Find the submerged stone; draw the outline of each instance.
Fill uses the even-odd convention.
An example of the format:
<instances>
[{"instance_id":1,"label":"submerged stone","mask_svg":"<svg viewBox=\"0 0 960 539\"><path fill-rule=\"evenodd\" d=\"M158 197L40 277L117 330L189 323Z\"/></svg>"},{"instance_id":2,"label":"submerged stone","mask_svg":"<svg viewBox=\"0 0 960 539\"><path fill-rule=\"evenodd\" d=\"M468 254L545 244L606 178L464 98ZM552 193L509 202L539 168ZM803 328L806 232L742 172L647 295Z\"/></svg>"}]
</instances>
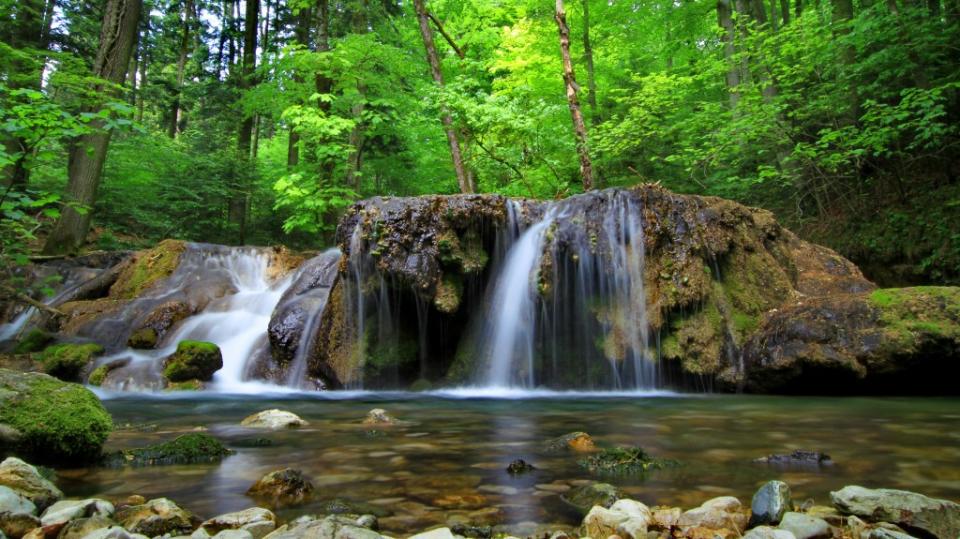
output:
<instances>
[{"instance_id":1,"label":"submerged stone","mask_svg":"<svg viewBox=\"0 0 960 539\"><path fill-rule=\"evenodd\" d=\"M561 500L581 513L585 515L595 506L600 506L604 508L610 508L615 502L623 497L622 493L616 486L605 483L589 483L591 484L576 487L560 495Z\"/></svg>"},{"instance_id":2,"label":"submerged stone","mask_svg":"<svg viewBox=\"0 0 960 539\"><path fill-rule=\"evenodd\" d=\"M125 465L140 466L203 463L217 462L232 453L217 439L209 434L201 433L189 433L178 437L174 440L146 447L119 451L105 457L103 463L108 466L121 466Z\"/></svg>"},{"instance_id":3,"label":"submerged stone","mask_svg":"<svg viewBox=\"0 0 960 539\"><path fill-rule=\"evenodd\" d=\"M522 459L516 459L509 464L507 468L507 472L511 475L519 475L534 471L536 469L533 465L528 463Z\"/></svg>"},{"instance_id":4,"label":"submerged stone","mask_svg":"<svg viewBox=\"0 0 960 539\"><path fill-rule=\"evenodd\" d=\"M591 436L587 433L578 431L565 434L547 442L544 447L545 452L552 453L570 451L586 453L596 451L597 449Z\"/></svg>"},{"instance_id":5,"label":"submerged stone","mask_svg":"<svg viewBox=\"0 0 960 539\"><path fill-rule=\"evenodd\" d=\"M301 471L290 468L269 472L248 489L247 494L265 501L275 506L287 506L302 503L312 496L314 488L313 484Z\"/></svg>"},{"instance_id":6,"label":"submerged stone","mask_svg":"<svg viewBox=\"0 0 960 539\"><path fill-rule=\"evenodd\" d=\"M309 424L294 413L277 409L272 409L255 413L245 418L241 422L241 426L253 428L278 429L285 429L298 428Z\"/></svg>"},{"instance_id":7,"label":"submerged stone","mask_svg":"<svg viewBox=\"0 0 960 539\"><path fill-rule=\"evenodd\" d=\"M613 473L619 474L640 473L675 465L674 461L655 458L647 454L642 448L634 447L616 447L603 449L596 453L588 456L579 462L581 466L594 472Z\"/></svg>"}]
</instances>

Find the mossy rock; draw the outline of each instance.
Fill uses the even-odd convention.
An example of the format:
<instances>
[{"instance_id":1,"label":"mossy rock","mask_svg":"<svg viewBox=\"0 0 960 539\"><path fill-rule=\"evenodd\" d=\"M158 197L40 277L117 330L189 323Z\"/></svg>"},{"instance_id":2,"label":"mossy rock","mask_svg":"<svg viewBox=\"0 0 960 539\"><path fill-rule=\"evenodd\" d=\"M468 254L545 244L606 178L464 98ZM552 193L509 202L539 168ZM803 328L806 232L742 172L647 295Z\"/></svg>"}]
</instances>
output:
<instances>
[{"instance_id":1,"label":"mossy rock","mask_svg":"<svg viewBox=\"0 0 960 539\"><path fill-rule=\"evenodd\" d=\"M186 340L178 344L176 352L165 360L163 375L171 382L185 382L193 380L210 381L216 371L223 367L223 361L221 352L218 346L214 343Z\"/></svg>"},{"instance_id":2,"label":"mossy rock","mask_svg":"<svg viewBox=\"0 0 960 539\"><path fill-rule=\"evenodd\" d=\"M42 364L46 373L66 381L80 381L82 372L90 365L94 358L104 352L104 348L98 344L88 343L86 344L60 344L48 347L41 352L38 358Z\"/></svg>"},{"instance_id":3,"label":"mossy rock","mask_svg":"<svg viewBox=\"0 0 960 539\"><path fill-rule=\"evenodd\" d=\"M158 340L158 336L157 332L154 328L144 327L134 331L128 339L127 343L131 348L138 349L152 349L156 347Z\"/></svg>"},{"instance_id":4,"label":"mossy rock","mask_svg":"<svg viewBox=\"0 0 960 539\"><path fill-rule=\"evenodd\" d=\"M83 386L64 382L47 375L38 373L21 373L0 369L0 424L12 434L4 437L0 450L16 454L32 462L47 463L51 462L60 465L80 464L92 461L99 457L102 446L113 427L112 419L95 395Z\"/></svg>"},{"instance_id":5,"label":"mossy rock","mask_svg":"<svg viewBox=\"0 0 960 539\"><path fill-rule=\"evenodd\" d=\"M163 389L166 391L200 391L206 388L203 381L193 379L180 382L171 382Z\"/></svg>"},{"instance_id":6,"label":"mossy rock","mask_svg":"<svg viewBox=\"0 0 960 539\"><path fill-rule=\"evenodd\" d=\"M447 314L453 314L459 309L463 292L462 280L456 275L449 274L444 276L438 283L436 292L434 298L434 305L438 311Z\"/></svg>"},{"instance_id":7,"label":"mossy rock","mask_svg":"<svg viewBox=\"0 0 960 539\"><path fill-rule=\"evenodd\" d=\"M101 365L93 370L88 377L87 384L98 387L102 386L110 372L116 369L127 366L132 361L128 358L123 358L121 359L117 359Z\"/></svg>"},{"instance_id":8,"label":"mossy rock","mask_svg":"<svg viewBox=\"0 0 960 539\"><path fill-rule=\"evenodd\" d=\"M16 354L25 354L37 352L42 350L49 345L55 340L55 335L38 328L33 328L21 337L13 351Z\"/></svg>"},{"instance_id":9,"label":"mossy rock","mask_svg":"<svg viewBox=\"0 0 960 539\"><path fill-rule=\"evenodd\" d=\"M174 440L142 448L121 451L105 456L103 462L105 466L117 467L126 465L135 466L145 466L218 462L232 453L216 438L206 433L190 433L178 437Z\"/></svg>"},{"instance_id":10,"label":"mossy rock","mask_svg":"<svg viewBox=\"0 0 960 539\"><path fill-rule=\"evenodd\" d=\"M136 253L129 261L110 290L110 299L131 299L139 297L149 288L157 282L170 276L175 270L179 264L181 256L186 249L186 243L176 240L164 240L153 248L148 250Z\"/></svg>"},{"instance_id":11,"label":"mossy rock","mask_svg":"<svg viewBox=\"0 0 960 539\"><path fill-rule=\"evenodd\" d=\"M677 465L675 461L656 458L645 452L642 448L622 446L604 449L579 461L581 466L595 473L618 474L636 474Z\"/></svg>"}]
</instances>

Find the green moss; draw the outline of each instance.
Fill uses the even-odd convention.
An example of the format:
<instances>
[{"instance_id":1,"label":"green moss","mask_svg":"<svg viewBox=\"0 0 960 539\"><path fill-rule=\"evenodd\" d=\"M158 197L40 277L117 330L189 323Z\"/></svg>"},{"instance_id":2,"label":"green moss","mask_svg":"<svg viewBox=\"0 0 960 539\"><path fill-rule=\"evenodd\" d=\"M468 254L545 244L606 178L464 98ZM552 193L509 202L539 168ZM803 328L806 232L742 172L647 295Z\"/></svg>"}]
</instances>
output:
<instances>
[{"instance_id":1,"label":"green moss","mask_svg":"<svg viewBox=\"0 0 960 539\"><path fill-rule=\"evenodd\" d=\"M469 229L460 237L452 230L446 230L439 235L436 240L440 260L447 268L455 268L464 273L478 273L485 268L489 260L489 256L483 247L481 238L475 230Z\"/></svg>"},{"instance_id":2,"label":"green moss","mask_svg":"<svg viewBox=\"0 0 960 539\"><path fill-rule=\"evenodd\" d=\"M26 333L19 341L14 349L14 354L26 354L40 351L54 341L55 337L54 335L38 328L33 328Z\"/></svg>"},{"instance_id":3,"label":"green moss","mask_svg":"<svg viewBox=\"0 0 960 539\"><path fill-rule=\"evenodd\" d=\"M204 383L199 380L193 379L179 382L170 382L165 389L167 391L199 391L205 389Z\"/></svg>"},{"instance_id":4,"label":"green moss","mask_svg":"<svg viewBox=\"0 0 960 539\"><path fill-rule=\"evenodd\" d=\"M222 355L218 346L214 343L186 340L178 343L176 352L165 361L164 375L170 382L185 382L193 380L210 381L216 371L223 367Z\"/></svg>"},{"instance_id":5,"label":"green moss","mask_svg":"<svg viewBox=\"0 0 960 539\"><path fill-rule=\"evenodd\" d=\"M437 285L436 292L434 298L434 305L441 313L451 314L456 312L460 306L463 289L462 282L458 275L445 274Z\"/></svg>"},{"instance_id":6,"label":"green moss","mask_svg":"<svg viewBox=\"0 0 960 539\"><path fill-rule=\"evenodd\" d=\"M39 359L43 366L46 373L66 381L79 381L81 373L94 358L104 352L103 347L97 344L61 344L47 347L39 354Z\"/></svg>"},{"instance_id":7,"label":"green moss","mask_svg":"<svg viewBox=\"0 0 960 539\"><path fill-rule=\"evenodd\" d=\"M191 433L180 436L171 441L142 448L121 451L105 456L103 464L109 466L121 466L125 465L138 466L203 463L220 461L224 457L232 453L217 439L205 433Z\"/></svg>"},{"instance_id":8,"label":"green moss","mask_svg":"<svg viewBox=\"0 0 960 539\"><path fill-rule=\"evenodd\" d=\"M433 388L433 384L428 380L422 378L417 380L412 384L410 386L408 390L418 392L428 391Z\"/></svg>"},{"instance_id":9,"label":"green moss","mask_svg":"<svg viewBox=\"0 0 960 539\"><path fill-rule=\"evenodd\" d=\"M157 330L149 327L145 327L137 330L132 333L128 340L128 346L137 349L152 349L156 347L158 340Z\"/></svg>"},{"instance_id":10,"label":"green moss","mask_svg":"<svg viewBox=\"0 0 960 539\"><path fill-rule=\"evenodd\" d=\"M183 242L175 240L164 240L152 249L138 253L129 265L120 275L110 290L110 296L114 299L130 299L138 297L147 289L157 282L170 276L179 264L180 258L186 247Z\"/></svg>"},{"instance_id":11,"label":"green moss","mask_svg":"<svg viewBox=\"0 0 960 539\"><path fill-rule=\"evenodd\" d=\"M677 465L676 461L655 458L646 453L642 448L625 446L605 449L580 461L581 466L591 471L596 472L620 474L635 474Z\"/></svg>"},{"instance_id":12,"label":"green moss","mask_svg":"<svg viewBox=\"0 0 960 539\"><path fill-rule=\"evenodd\" d=\"M960 288L950 287L913 287L909 288L877 290L870 294L869 301L877 310L893 349L904 350L913 350L928 340L951 339L960 340Z\"/></svg>"},{"instance_id":13,"label":"green moss","mask_svg":"<svg viewBox=\"0 0 960 539\"><path fill-rule=\"evenodd\" d=\"M88 384L97 387L101 386L110 370L109 365L101 365L92 372L88 378Z\"/></svg>"},{"instance_id":14,"label":"green moss","mask_svg":"<svg viewBox=\"0 0 960 539\"><path fill-rule=\"evenodd\" d=\"M0 369L0 423L6 424L20 432L21 436L13 452L33 462L54 462L61 465L84 463L99 457L102 445L113 428L112 420L95 395L82 386L63 382L44 374L20 373Z\"/></svg>"}]
</instances>

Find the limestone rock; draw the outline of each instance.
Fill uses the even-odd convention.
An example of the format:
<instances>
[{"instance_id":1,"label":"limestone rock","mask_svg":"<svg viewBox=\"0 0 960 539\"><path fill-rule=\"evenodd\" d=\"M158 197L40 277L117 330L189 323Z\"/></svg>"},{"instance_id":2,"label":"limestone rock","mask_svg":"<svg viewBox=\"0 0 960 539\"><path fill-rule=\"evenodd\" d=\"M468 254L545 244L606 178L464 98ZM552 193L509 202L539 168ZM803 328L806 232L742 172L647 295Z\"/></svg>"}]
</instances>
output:
<instances>
[{"instance_id":1,"label":"limestone rock","mask_svg":"<svg viewBox=\"0 0 960 539\"><path fill-rule=\"evenodd\" d=\"M241 511L222 515L209 519L201 524L201 528L210 535L214 535L224 530L242 530L249 533L253 539L260 539L276 529L276 516L270 511L263 508L255 507Z\"/></svg>"},{"instance_id":2,"label":"limestone rock","mask_svg":"<svg viewBox=\"0 0 960 539\"><path fill-rule=\"evenodd\" d=\"M122 508L116 513L115 520L131 533L141 534L152 537L170 533L176 535L189 534L194 528L193 524L195 517L187 511L182 509L169 499L161 498L150 500L143 505L130 506Z\"/></svg>"},{"instance_id":3,"label":"limestone rock","mask_svg":"<svg viewBox=\"0 0 960 539\"><path fill-rule=\"evenodd\" d=\"M455 537L450 528L443 527L410 536L408 539L454 539Z\"/></svg>"},{"instance_id":4,"label":"limestone rock","mask_svg":"<svg viewBox=\"0 0 960 539\"><path fill-rule=\"evenodd\" d=\"M618 535L624 539L645 539L652 517L650 509L642 503L627 499L621 499L613 503L609 509L599 506L594 506L583 520L582 528L586 535L597 538L605 538L611 535Z\"/></svg>"},{"instance_id":5,"label":"limestone rock","mask_svg":"<svg viewBox=\"0 0 960 539\"><path fill-rule=\"evenodd\" d=\"M5 513L16 514L20 513L31 514L36 514L37 509L34 503L19 493L6 486L0 485L0 513Z\"/></svg>"},{"instance_id":6,"label":"limestone rock","mask_svg":"<svg viewBox=\"0 0 960 539\"><path fill-rule=\"evenodd\" d=\"M768 526L760 526L750 529L743 537L743 539L796 539L793 534L789 531Z\"/></svg>"},{"instance_id":7,"label":"limestone rock","mask_svg":"<svg viewBox=\"0 0 960 539\"><path fill-rule=\"evenodd\" d=\"M792 512L787 512L782 518L779 528L791 532L798 539L828 539L834 535L830 526L825 520L800 513Z\"/></svg>"},{"instance_id":8,"label":"limestone rock","mask_svg":"<svg viewBox=\"0 0 960 539\"><path fill-rule=\"evenodd\" d=\"M241 426L253 428L279 429L298 428L309 424L294 413L277 409L269 409L249 416L242 420Z\"/></svg>"},{"instance_id":9,"label":"limestone rock","mask_svg":"<svg viewBox=\"0 0 960 539\"><path fill-rule=\"evenodd\" d=\"M88 534L84 539L150 539L144 535L129 532L120 526L111 526L111 527L99 529Z\"/></svg>"},{"instance_id":10,"label":"limestone rock","mask_svg":"<svg viewBox=\"0 0 960 539\"><path fill-rule=\"evenodd\" d=\"M848 486L830 494L832 502L842 513L854 515L871 522L885 521L895 523L909 532L916 530L921 533L931 535L941 539L956 539L960 534L960 504L945 500L936 499L912 492L892 489L869 489L857 486Z\"/></svg>"},{"instance_id":11,"label":"limestone rock","mask_svg":"<svg viewBox=\"0 0 960 539\"><path fill-rule=\"evenodd\" d=\"M87 518L80 518L66 523L58 535L58 539L83 539L92 533L115 525L115 522L107 516L97 514Z\"/></svg>"},{"instance_id":12,"label":"limestone rock","mask_svg":"<svg viewBox=\"0 0 960 539\"><path fill-rule=\"evenodd\" d=\"M40 475L36 468L15 457L9 457L0 464L0 485L7 487L28 500L35 505L37 510L43 510L63 497L63 493L52 483Z\"/></svg>"},{"instance_id":13,"label":"limestone rock","mask_svg":"<svg viewBox=\"0 0 960 539\"><path fill-rule=\"evenodd\" d=\"M351 520L341 516L330 516L321 520L299 519L279 528L274 532L266 536L265 539L381 539L380 533L361 527Z\"/></svg>"},{"instance_id":14,"label":"limestone rock","mask_svg":"<svg viewBox=\"0 0 960 539\"><path fill-rule=\"evenodd\" d=\"M41 522L43 526L49 526L58 524L62 524L75 519L86 518L97 515L105 517L112 517L115 512L113 504L104 500L96 499L85 499L83 500L64 500L56 502L45 510L41 517Z\"/></svg>"},{"instance_id":15,"label":"limestone rock","mask_svg":"<svg viewBox=\"0 0 960 539\"><path fill-rule=\"evenodd\" d=\"M681 516L677 525L682 528L700 528L718 531L726 530L730 533L737 535L742 534L746 527L749 517L743 512L741 503L735 497L725 496L706 501L700 507L686 511Z\"/></svg>"},{"instance_id":16,"label":"limestone rock","mask_svg":"<svg viewBox=\"0 0 960 539\"><path fill-rule=\"evenodd\" d=\"M28 532L40 526L40 522L38 518L31 514L25 513L0 513L0 531L8 537L12 539L20 539Z\"/></svg>"},{"instance_id":17,"label":"limestone rock","mask_svg":"<svg viewBox=\"0 0 960 539\"><path fill-rule=\"evenodd\" d=\"M771 524L778 524L786 512L792 510L792 502L790 489L788 485L781 481L768 481L752 497L750 525L755 526Z\"/></svg>"}]
</instances>

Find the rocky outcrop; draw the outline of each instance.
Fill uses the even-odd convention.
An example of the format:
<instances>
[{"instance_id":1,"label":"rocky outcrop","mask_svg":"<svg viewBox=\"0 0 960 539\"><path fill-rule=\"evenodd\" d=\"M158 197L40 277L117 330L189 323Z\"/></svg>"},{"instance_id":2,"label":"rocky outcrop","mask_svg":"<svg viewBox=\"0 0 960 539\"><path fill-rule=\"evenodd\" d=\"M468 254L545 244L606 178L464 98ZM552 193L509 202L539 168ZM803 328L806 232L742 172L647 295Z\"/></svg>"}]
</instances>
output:
<instances>
[{"instance_id":1,"label":"rocky outcrop","mask_svg":"<svg viewBox=\"0 0 960 539\"><path fill-rule=\"evenodd\" d=\"M0 369L0 433L0 453L11 453L40 462L55 462L60 465L84 463L98 458L103 444L113 427L111 418L95 395L80 385L63 382L44 374L34 373L21 373Z\"/></svg>"},{"instance_id":2,"label":"rocky outcrop","mask_svg":"<svg viewBox=\"0 0 960 539\"><path fill-rule=\"evenodd\" d=\"M945 500L936 499L912 492L892 489L869 489L857 486L848 486L830 494L833 503L842 513L856 516L871 522L889 522L899 525L920 537L934 537L938 539L954 538L960 536L960 504Z\"/></svg>"},{"instance_id":3,"label":"rocky outcrop","mask_svg":"<svg viewBox=\"0 0 960 539\"><path fill-rule=\"evenodd\" d=\"M868 294L843 294L820 298L806 298L768 313L744 349L745 373L745 389L756 392L830 393L886 392L956 393L956 375L960 374L960 289L947 287L919 287L915 288L877 290Z\"/></svg>"}]
</instances>

